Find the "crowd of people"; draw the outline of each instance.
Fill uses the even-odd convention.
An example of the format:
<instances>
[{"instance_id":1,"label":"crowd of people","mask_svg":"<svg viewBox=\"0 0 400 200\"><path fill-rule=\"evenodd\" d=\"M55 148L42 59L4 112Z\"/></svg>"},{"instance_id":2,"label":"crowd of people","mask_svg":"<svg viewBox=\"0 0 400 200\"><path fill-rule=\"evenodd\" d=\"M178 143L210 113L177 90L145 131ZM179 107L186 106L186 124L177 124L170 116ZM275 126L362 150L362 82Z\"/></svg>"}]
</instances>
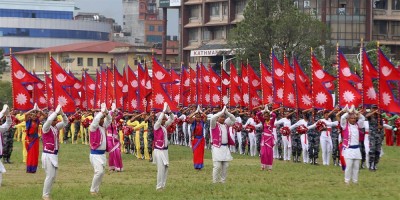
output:
<instances>
[{"instance_id":1,"label":"crowd of people","mask_svg":"<svg viewBox=\"0 0 400 200\"><path fill-rule=\"evenodd\" d=\"M191 147L193 154L193 169L198 170L204 169L204 157L205 149L211 149L213 165L212 183L225 183L229 163L233 158L231 153L260 157L261 170L272 171L274 159L318 165L319 149L321 152L323 165L330 165L331 157L335 166L341 166L345 173L345 184L358 183L358 173L360 168L367 168L371 171L376 171L382 153L382 144L385 134L387 145L400 144L397 128L400 124L395 116L380 113L376 107L369 109L357 109L353 107L337 108L331 111L310 109L301 111L282 108L271 109L270 105L260 106L251 110L244 108L211 108L203 109L199 106L190 106L173 113L166 103L162 111L146 113L124 113L116 108L114 103L108 110L103 103L101 109L93 111L82 111L78 109L75 113L66 115L60 106L53 110L41 110L35 105L33 109L25 113L13 111L5 104L0 114L0 118L5 122L0 126L0 156L5 164L11 163L10 159L14 140L23 143L23 160L26 164L26 173L33 173L37 171L39 156L39 142L42 141L43 147L41 161L46 174L43 190L43 199L49 199L52 186L56 177L58 166L58 154L60 143L85 144L90 146L90 159L94 172L90 193L97 195L108 162L108 170L119 172L123 171L122 153L132 154L138 159L149 160L157 165L157 190L163 190L166 185L169 164L168 145L179 145ZM0 187L3 173L7 171L0 160Z\"/></svg>"}]
</instances>

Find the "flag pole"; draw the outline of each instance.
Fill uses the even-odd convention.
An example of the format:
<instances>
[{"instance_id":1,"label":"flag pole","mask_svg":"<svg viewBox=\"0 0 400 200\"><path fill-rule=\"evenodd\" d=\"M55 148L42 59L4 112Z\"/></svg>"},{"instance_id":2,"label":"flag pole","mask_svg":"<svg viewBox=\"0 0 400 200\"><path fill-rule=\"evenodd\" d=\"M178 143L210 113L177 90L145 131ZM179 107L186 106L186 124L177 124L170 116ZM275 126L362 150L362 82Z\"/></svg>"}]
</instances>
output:
<instances>
[{"instance_id":1,"label":"flag pole","mask_svg":"<svg viewBox=\"0 0 400 200\"><path fill-rule=\"evenodd\" d=\"M341 100L340 95L340 71L339 73L340 69L339 56L339 45L337 42L336 46L337 58L336 56L337 62L337 91L338 95L337 93L338 98L336 99L339 101L337 101L340 108L340 98Z\"/></svg>"},{"instance_id":2,"label":"flag pole","mask_svg":"<svg viewBox=\"0 0 400 200\"><path fill-rule=\"evenodd\" d=\"M260 82L262 83L263 74L262 71L262 62L261 51L259 54L259 66L260 70L261 80ZM263 90L264 86L265 85L261 84L261 97L262 101L260 102L265 103L263 102L264 98L263 94L264 90L264 88Z\"/></svg>"},{"instance_id":3,"label":"flag pole","mask_svg":"<svg viewBox=\"0 0 400 200\"><path fill-rule=\"evenodd\" d=\"M310 51L310 64L311 80L311 96L312 104L313 106L311 107L315 108L315 104L314 101L315 103L314 92L314 86L313 77L314 75L313 70L313 66L312 62L313 58L313 49L311 46ZM315 113L313 108L312 111L312 117L311 122L313 123L314 121Z\"/></svg>"},{"instance_id":4,"label":"flag pole","mask_svg":"<svg viewBox=\"0 0 400 200\"><path fill-rule=\"evenodd\" d=\"M13 81L14 77L13 79L13 63L12 48L9 48L9 52L10 52L9 56L11 68L11 82L12 96L13 100L12 103L14 109L15 107L15 103L14 105L15 100L15 96L14 92Z\"/></svg>"},{"instance_id":5,"label":"flag pole","mask_svg":"<svg viewBox=\"0 0 400 200\"><path fill-rule=\"evenodd\" d=\"M380 81L381 71L380 67L379 50L380 50L379 45L379 40L377 43L377 61L378 77L378 103L377 101L378 105L377 104L378 112L378 128L381 124L381 115L380 111L381 113L380 98L381 98L380 91Z\"/></svg>"},{"instance_id":6,"label":"flag pole","mask_svg":"<svg viewBox=\"0 0 400 200\"><path fill-rule=\"evenodd\" d=\"M361 71L362 84L364 84L364 69L363 65L364 67L363 58L363 38L361 38L360 53L360 61L359 63ZM361 92L361 103L363 109L364 107L364 87L362 87Z\"/></svg>"}]
</instances>

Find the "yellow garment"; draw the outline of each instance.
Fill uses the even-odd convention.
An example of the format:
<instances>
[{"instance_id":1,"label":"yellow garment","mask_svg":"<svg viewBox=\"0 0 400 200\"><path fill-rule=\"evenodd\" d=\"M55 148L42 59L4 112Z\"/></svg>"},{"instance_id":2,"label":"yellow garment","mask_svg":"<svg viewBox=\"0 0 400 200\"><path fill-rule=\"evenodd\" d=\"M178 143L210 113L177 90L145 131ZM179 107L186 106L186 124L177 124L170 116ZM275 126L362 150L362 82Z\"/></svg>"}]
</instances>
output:
<instances>
[{"instance_id":1,"label":"yellow garment","mask_svg":"<svg viewBox=\"0 0 400 200\"><path fill-rule=\"evenodd\" d=\"M141 159L142 155L140 152L140 137L139 133L140 127L138 130L137 128L140 124L138 120L131 122L130 119L127 123L128 126L130 126L134 129L135 133L134 141L133 142L135 143L136 153L136 157Z\"/></svg>"},{"instance_id":2,"label":"yellow garment","mask_svg":"<svg viewBox=\"0 0 400 200\"><path fill-rule=\"evenodd\" d=\"M86 117L83 115L82 114L81 123L81 132L82 144L88 145L87 144L89 143L88 138L89 133L87 132L89 131L88 128L84 128L82 122L87 119L92 120L93 120L93 116L90 115Z\"/></svg>"},{"instance_id":3,"label":"yellow garment","mask_svg":"<svg viewBox=\"0 0 400 200\"><path fill-rule=\"evenodd\" d=\"M25 115L21 114L17 114L15 117L21 122L14 127L16 127L16 131L14 135L14 139L18 140L16 141L21 141L21 137L23 132L26 130Z\"/></svg>"},{"instance_id":4,"label":"yellow garment","mask_svg":"<svg viewBox=\"0 0 400 200\"><path fill-rule=\"evenodd\" d=\"M59 139L60 143L64 143L64 139L63 141L64 138L64 136L65 132L64 129L60 129L62 130L59 130ZM60 115L58 115L57 118L58 121L62 121L62 116Z\"/></svg>"},{"instance_id":5,"label":"yellow garment","mask_svg":"<svg viewBox=\"0 0 400 200\"><path fill-rule=\"evenodd\" d=\"M145 132L143 133L144 147L144 153L145 159L149 160L149 155L146 148L147 148L147 129L148 125L147 122L143 121L140 124L135 127L134 126L134 130L136 130L135 139L135 143L137 152L137 158L142 158L143 155L140 152L140 129L143 128ZM146 138L145 136L146 134Z\"/></svg>"}]
</instances>

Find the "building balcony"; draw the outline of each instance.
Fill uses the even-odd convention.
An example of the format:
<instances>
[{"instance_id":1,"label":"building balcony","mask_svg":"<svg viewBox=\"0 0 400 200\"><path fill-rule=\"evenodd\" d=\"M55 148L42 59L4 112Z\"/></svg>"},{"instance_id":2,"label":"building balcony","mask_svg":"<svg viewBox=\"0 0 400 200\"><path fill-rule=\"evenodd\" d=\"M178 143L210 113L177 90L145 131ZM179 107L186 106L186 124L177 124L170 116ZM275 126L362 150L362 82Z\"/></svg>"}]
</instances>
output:
<instances>
[{"instance_id":1,"label":"building balcony","mask_svg":"<svg viewBox=\"0 0 400 200\"><path fill-rule=\"evenodd\" d=\"M229 0L205 0L206 3L219 2L226 2Z\"/></svg>"},{"instance_id":2,"label":"building balcony","mask_svg":"<svg viewBox=\"0 0 400 200\"><path fill-rule=\"evenodd\" d=\"M202 18L189 18L189 23L185 24L184 27L185 28L200 27L202 26Z\"/></svg>"},{"instance_id":3,"label":"building balcony","mask_svg":"<svg viewBox=\"0 0 400 200\"><path fill-rule=\"evenodd\" d=\"M379 41L380 44L385 45L400 45L400 35L383 34L373 34L373 38L371 39Z\"/></svg>"},{"instance_id":4,"label":"building balcony","mask_svg":"<svg viewBox=\"0 0 400 200\"><path fill-rule=\"evenodd\" d=\"M184 5L192 5L201 4L204 2L201 0L186 0L184 3Z\"/></svg>"},{"instance_id":5,"label":"building balcony","mask_svg":"<svg viewBox=\"0 0 400 200\"><path fill-rule=\"evenodd\" d=\"M228 18L227 16L222 18L220 17L215 17L217 18L211 17L210 16L210 21L209 21L204 25L207 26L214 26L227 25L228 23Z\"/></svg>"},{"instance_id":6,"label":"building balcony","mask_svg":"<svg viewBox=\"0 0 400 200\"><path fill-rule=\"evenodd\" d=\"M400 10L390 10L374 9L373 12L373 19L376 20L383 20L396 21L400 21Z\"/></svg>"}]
</instances>

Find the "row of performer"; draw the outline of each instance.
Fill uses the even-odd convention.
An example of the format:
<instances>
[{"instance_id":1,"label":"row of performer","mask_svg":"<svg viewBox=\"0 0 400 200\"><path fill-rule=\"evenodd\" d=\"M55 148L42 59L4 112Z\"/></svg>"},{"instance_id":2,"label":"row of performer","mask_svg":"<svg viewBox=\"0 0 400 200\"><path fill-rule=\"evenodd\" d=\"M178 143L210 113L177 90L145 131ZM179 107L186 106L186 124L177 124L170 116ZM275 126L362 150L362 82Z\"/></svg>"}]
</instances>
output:
<instances>
[{"instance_id":1,"label":"row of performer","mask_svg":"<svg viewBox=\"0 0 400 200\"><path fill-rule=\"evenodd\" d=\"M397 123L390 125L383 118L376 108L358 110L353 107L316 112L312 109L303 111L292 111L280 108L271 111L268 105L258 107L251 111L244 109L235 108L230 110L225 107L221 110L216 109L184 108L175 114L170 111L169 106L165 103L163 111L156 113L129 114L120 112L113 105L109 112L103 103L100 110L93 112L83 112L79 111L68 117L59 105L54 111L42 111L35 105L33 109L23 114L11 113L7 105L3 107L0 116L6 120L0 128L3 137L0 149L0 153L5 163L10 163L11 152L9 143L13 142L14 131L16 140L21 140L24 148L24 160L27 173L35 173L38 165L40 138L43 144L42 159L42 166L45 170L46 174L43 191L43 199L49 199L51 189L58 167L58 154L60 143L65 143L72 137L72 143L77 143L80 136L83 143L90 145L90 161L94 169L94 175L90 192L95 196L98 192L107 161L105 151L109 156L108 160L109 170L123 171L121 152L130 153L141 159L148 159L157 165L157 182L156 189L161 190L165 188L169 164L168 153L168 144L189 145L193 151L193 165L196 170L201 170L204 166L204 148L211 148L213 163L213 183L225 183L229 162L233 159L230 152L246 153L260 157L261 169L271 171L274 159L291 160L291 154L294 162L299 162L302 153L304 163L317 164L320 145L322 150L322 159L323 165L329 165L332 154L334 165L341 165L345 171L345 183L349 184L351 180L357 184L360 165L362 159L361 168L365 164L371 171L375 171L382 153L381 148L384 135L384 128L390 131L397 132ZM2 178L1 174L5 172L4 166L0 161L0 186Z\"/></svg>"}]
</instances>

